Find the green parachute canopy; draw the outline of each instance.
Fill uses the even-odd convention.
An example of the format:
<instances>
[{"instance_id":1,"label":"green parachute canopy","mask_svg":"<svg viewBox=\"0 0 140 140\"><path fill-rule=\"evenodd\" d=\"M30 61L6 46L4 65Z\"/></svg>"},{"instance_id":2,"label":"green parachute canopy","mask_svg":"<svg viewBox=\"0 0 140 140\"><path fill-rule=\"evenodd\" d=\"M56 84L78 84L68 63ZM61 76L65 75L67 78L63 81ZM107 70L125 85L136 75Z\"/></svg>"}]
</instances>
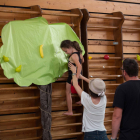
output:
<instances>
[{"instance_id":1,"label":"green parachute canopy","mask_svg":"<svg viewBox=\"0 0 140 140\"><path fill-rule=\"evenodd\" d=\"M0 49L0 60L1 66L4 71L4 74L8 79L13 78L16 83L20 86L28 86L32 84L33 83L39 85L45 85L54 82L57 78L62 76L68 69L67 60L67 55L61 50L60 45L63 40L67 40L68 39L72 41L77 41L79 44L83 52L82 51L83 56L85 52L84 48L79 39L75 33L68 24L64 23L60 23L50 24L42 17L38 17L36 18L29 19L22 21L12 21L5 25L3 29L2 30L2 39L3 45ZM43 52L44 56L43 59L40 54L40 48ZM40 46L43 45L42 49Z\"/></svg>"}]
</instances>

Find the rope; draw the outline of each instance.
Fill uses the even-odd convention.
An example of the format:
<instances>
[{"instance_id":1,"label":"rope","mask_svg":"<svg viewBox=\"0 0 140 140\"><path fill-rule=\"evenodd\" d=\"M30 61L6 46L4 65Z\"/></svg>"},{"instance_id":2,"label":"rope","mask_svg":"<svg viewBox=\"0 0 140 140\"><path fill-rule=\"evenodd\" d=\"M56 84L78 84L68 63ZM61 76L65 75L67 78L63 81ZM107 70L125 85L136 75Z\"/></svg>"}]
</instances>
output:
<instances>
[{"instance_id":1,"label":"rope","mask_svg":"<svg viewBox=\"0 0 140 140\"><path fill-rule=\"evenodd\" d=\"M50 132L51 131L43 128L43 130Z\"/></svg>"},{"instance_id":2,"label":"rope","mask_svg":"<svg viewBox=\"0 0 140 140\"><path fill-rule=\"evenodd\" d=\"M39 90L45 93L49 94L51 94L41 89L37 86Z\"/></svg>"},{"instance_id":3,"label":"rope","mask_svg":"<svg viewBox=\"0 0 140 140\"><path fill-rule=\"evenodd\" d=\"M45 112L51 116L51 113L44 110L40 107L39 106L40 110L43 110L41 111Z\"/></svg>"}]
</instances>

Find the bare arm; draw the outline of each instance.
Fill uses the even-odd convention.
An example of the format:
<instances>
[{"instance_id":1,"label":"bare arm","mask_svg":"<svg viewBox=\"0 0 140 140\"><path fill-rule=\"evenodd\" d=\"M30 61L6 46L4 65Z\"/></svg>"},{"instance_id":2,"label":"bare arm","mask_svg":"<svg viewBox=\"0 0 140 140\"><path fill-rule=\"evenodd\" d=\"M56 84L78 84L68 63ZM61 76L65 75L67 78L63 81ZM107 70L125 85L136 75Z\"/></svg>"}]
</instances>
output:
<instances>
[{"instance_id":1,"label":"bare arm","mask_svg":"<svg viewBox=\"0 0 140 140\"><path fill-rule=\"evenodd\" d=\"M79 85L78 84L78 80L76 75L74 75L72 76L73 84L73 85L79 96L81 97L81 95L83 91ZM70 68L72 72L76 74L76 67L70 63L69 64L69 68Z\"/></svg>"},{"instance_id":2,"label":"bare arm","mask_svg":"<svg viewBox=\"0 0 140 140\"><path fill-rule=\"evenodd\" d=\"M77 75L76 73L77 78L79 78L82 68L82 67L78 59L77 60L77 55L75 54L74 53L71 57L73 61L76 65L77 69Z\"/></svg>"},{"instance_id":3,"label":"bare arm","mask_svg":"<svg viewBox=\"0 0 140 140\"><path fill-rule=\"evenodd\" d=\"M115 106L112 118L112 137L114 140L117 136L119 130L122 117L122 111L124 111L120 108L116 107Z\"/></svg>"},{"instance_id":4,"label":"bare arm","mask_svg":"<svg viewBox=\"0 0 140 140\"><path fill-rule=\"evenodd\" d=\"M88 84L90 81L91 80L87 78L82 75L81 74L79 78L87 82Z\"/></svg>"},{"instance_id":5,"label":"bare arm","mask_svg":"<svg viewBox=\"0 0 140 140\"><path fill-rule=\"evenodd\" d=\"M73 85L79 96L80 98L81 96L81 95L83 91L79 85L78 84L78 80L76 76L77 75L73 75L72 77L73 83Z\"/></svg>"}]
</instances>

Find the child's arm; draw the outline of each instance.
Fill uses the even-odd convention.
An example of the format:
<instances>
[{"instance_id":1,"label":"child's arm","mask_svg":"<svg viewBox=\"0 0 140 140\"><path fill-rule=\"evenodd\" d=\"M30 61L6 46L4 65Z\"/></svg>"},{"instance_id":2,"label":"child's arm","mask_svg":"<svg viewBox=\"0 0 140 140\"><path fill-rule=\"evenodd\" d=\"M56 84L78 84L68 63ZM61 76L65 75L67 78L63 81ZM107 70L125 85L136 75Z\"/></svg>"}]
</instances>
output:
<instances>
[{"instance_id":1,"label":"child's arm","mask_svg":"<svg viewBox=\"0 0 140 140\"><path fill-rule=\"evenodd\" d=\"M83 64L84 62L84 58L81 52L80 56L82 61Z\"/></svg>"},{"instance_id":2,"label":"child's arm","mask_svg":"<svg viewBox=\"0 0 140 140\"><path fill-rule=\"evenodd\" d=\"M71 57L77 68L77 72L76 77L79 78L82 68L81 64L80 63L76 54L73 54Z\"/></svg>"}]
</instances>

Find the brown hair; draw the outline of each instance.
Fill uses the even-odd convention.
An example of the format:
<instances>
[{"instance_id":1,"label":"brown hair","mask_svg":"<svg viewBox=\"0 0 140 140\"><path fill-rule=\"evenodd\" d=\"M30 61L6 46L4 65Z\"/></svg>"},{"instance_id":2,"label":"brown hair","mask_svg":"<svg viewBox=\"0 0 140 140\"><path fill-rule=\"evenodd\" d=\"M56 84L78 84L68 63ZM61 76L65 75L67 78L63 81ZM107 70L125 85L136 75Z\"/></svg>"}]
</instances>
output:
<instances>
[{"instance_id":1,"label":"brown hair","mask_svg":"<svg viewBox=\"0 0 140 140\"><path fill-rule=\"evenodd\" d=\"M89 95L94 98L96 98L101 97L99 96L93 92L89 89Z\"/></svg>"},{"instance_id":2,"label":"brown hair","mask_svg":"<svg viewBox=\"0 0 140 140\"><path fill-rule=\"evenodd\" d=\"M64 40L63 42L62 40L60 47L63 48L71 48L69 47L75 48L78 52L82 53L82 51L78 43L79 42L73 41L73 42L69 40Z\"/></svg>"}]
</instances>

